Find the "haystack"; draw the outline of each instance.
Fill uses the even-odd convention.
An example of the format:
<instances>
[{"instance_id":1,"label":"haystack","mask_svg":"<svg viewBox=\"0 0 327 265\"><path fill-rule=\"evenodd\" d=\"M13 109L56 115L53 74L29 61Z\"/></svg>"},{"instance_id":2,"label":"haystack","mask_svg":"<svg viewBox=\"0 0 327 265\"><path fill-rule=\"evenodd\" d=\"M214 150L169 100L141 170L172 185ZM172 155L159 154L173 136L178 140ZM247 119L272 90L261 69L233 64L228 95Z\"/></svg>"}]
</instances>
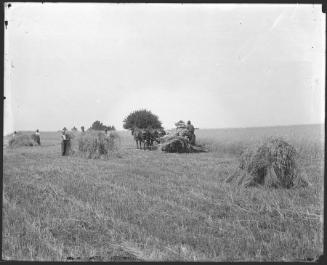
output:
<instances>
[{"instance_id":1,"label":"haystack","mask_svg":"<svg viewBox=\"0 0 327 265\"><path fill-rule=\"evenodd\" d=\"M161 150L166 152L175 153L182 153L201 152L206 152L207 150L203 147L201 146L191 145L187 137L185 137L177 135L175 135L171 136L163 137L162 145Z\"/></svg>"},{"instance_id":2,"label":"haystack","mask_svg":"<svg viewBox=\"0 0 327 265\"><path fill-rule=\"evenodd\" d=\"M278 187L287 188L305 186L310 185L304 172L297 161L298 157L297 153L294 147L283 140L279 138L269 138L262 144L246 150L241 156L239 167L234 173L225 180L228 183L235 183L247 187L261 185L268 187Z\"/></svg>"},{"instance_id":3,"label":"haystack","mask_svg":"<svg viewBox=\"0 0 327 265\"><path fill-rule=\"evenodd\" d=\"M168 134L160 138L161 148L162 151L169 152L181 153L202 152L207 152L207 151L204 147L199 145L195 145L195 141L194 140L194 144L191 144L189 140L190 134L189 130L188 130L184 121L181 120L175 123L176 128L169 131Z\"/></svg>"},{"instance_id":4,"label":"haystack","mask_svg":"<svg viewBox=\"0 0 327 265\"><path fill-rule=\"evenodd\" d=\"M107 137L103 132L95 131L89 131L79 135L72 141L73 145L74 154L80 154L89 158L108 158L111 154L116 153L119 149L120 143L120 139L119 135L115 132L111 132Z\"/></svg>"},{"instance_id":5,"label":"haystack","mask_svg":"<svg viewBox=\"0 0 327 265\"><path fill-rule=\"evenodd\" d=\"M187 153L191 152L191 146L188 140L188 139L185 138L180 136L173 136L165 142L163 144L161 150L167 152Z\"/></svg>"},{"instance_id":6,"label":"haystack","mask_svg":"<svg viewBox=\"0 0 327 265\"><path fill-rule=\"evenodd\" d=\"M17 134L14 138L10 139L8 143L9 147L13 148L25 146L34 146L38 145L36 141L35 142L32 136L34 135L20 134L18 136Z\"/></svg>"}]
</instances>

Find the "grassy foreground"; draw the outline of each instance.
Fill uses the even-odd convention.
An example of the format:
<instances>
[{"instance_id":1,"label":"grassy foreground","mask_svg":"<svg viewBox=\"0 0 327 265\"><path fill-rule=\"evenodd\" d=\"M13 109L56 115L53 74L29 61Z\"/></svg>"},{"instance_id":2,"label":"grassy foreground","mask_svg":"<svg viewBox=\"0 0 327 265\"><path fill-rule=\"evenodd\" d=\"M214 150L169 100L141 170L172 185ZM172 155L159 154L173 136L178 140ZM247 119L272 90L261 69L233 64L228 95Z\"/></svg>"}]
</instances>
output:
<instances>
[{"instance_id":1,"label":"grassy foreground","mask_svg":"<svg viewBox=\"0 0 327 265\"><path fill-rule=\"evenodd\" d=\"M78 157L60 157L60 133L42 133L41 138L42 146L11 149L4 147L3 169L3 207L2 258L9 260L102 260L106 261L133 260L227 261L278 261L313 260L323 253L323 212L324 138L322 126L295 126L285 127L219 130L196 130L197 141L206 145L211 152L195 154L168 154L158 151L137 151L129 132L120 132L122 145L119 156L113 156L108 160L95 160ZM296 190L245 188L224 184L223 180L238 166L238 154L244 147L269 135L282 136L299 150L301 162L313 186Z\"/></svg>"}]
</instances>

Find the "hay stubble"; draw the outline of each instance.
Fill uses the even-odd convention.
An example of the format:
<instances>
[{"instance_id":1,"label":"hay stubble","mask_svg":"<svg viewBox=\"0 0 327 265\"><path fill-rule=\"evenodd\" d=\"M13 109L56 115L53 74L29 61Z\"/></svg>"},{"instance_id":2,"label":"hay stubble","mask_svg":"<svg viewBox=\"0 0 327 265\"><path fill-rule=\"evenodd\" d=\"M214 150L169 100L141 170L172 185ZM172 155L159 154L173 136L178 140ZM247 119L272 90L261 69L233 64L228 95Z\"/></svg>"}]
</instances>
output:
<instances>
[{"instance_id":1,"label":"hay stubble","mask_svg":"<svg viewBox=\"0 0 327 265\"><path fill-rule=\"evenodd\" d=\"M195 154L180 154L135 150L135 145L129 133L121 133L122 157L111 157L107 160L86 158L78 156L60 157L60 134L42 134L42 147L25 147L4 151L3 258L23 260L65 260L69 257L84 260L111 260L118 256L143 260L155 260L270 261L314 259L322 253L323 157L316 147L319 142L310 128L308 133L295 127L294 132L312 140L312 145L285 131L292 143L300 152L300 161L313 185L309 187L293 190L256 188L246 189L241 186L224 184L223 180L238 166L238 147L234 143L242 140L242 147L248 144L249 135L258 138L263 137L260 130L242 131L243 139L238 135L239 131L211 133L197 135L198 140L211 145L211 152Z\"/></svg>"}]
</instances>

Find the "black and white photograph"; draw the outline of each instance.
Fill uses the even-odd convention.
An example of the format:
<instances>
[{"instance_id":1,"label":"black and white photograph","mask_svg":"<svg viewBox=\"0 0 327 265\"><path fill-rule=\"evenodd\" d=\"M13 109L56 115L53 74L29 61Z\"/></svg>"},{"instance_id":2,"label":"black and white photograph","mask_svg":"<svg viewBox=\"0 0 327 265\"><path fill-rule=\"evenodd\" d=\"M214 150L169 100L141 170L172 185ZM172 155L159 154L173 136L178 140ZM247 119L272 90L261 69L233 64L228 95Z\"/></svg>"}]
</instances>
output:
<instances>
[{"instance_id":1,"label":"black and white photograph","mask_svg":"<svg viewBox=\"0 0 327 265\"><path fill-rule=\"evenodd\" d=\"M2 261L113 262L179 262L316 262L324 255L324 201L326 16L321 3L125 3L5 2L2 6L4 10L3 37L4 47L2 221Z\"/></svg>"}]
</instances>

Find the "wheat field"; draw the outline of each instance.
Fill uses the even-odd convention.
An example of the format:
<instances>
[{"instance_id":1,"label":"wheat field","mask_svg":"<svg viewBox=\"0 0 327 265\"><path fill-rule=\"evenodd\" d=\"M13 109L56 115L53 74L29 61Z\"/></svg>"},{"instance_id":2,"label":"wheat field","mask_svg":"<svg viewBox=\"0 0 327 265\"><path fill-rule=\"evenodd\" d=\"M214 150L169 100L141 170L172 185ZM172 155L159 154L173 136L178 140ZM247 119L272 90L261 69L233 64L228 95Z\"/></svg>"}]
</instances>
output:
<instances>
[{"instance_id":1,"label":"wheat field","mask_svg":"<svg viewBox=\"0 0 327 265\"><path fill-rule=\"evenodd\" d=\"M130 132L119 132L121 143L119 155L112 156L107 160L72 156L62 157L60 153L60 132L41 132L41 146L10 148L3 146L3 201L2 258L6 260L61 261L71 260L92 261L299 261L315 261L323 252L323 197L324 175L324 125L319 125L237 129L196 129L197 142L205 145L210 152L191 154L174 154L157 151L137 150ZM247 188L225 184L224 180L238 167L238 157L244 148L269 136L280 136L294 146L300 155L300 162L305 170L312 185L301 189L281 189Z\"/></svg>"}]
</instances>

